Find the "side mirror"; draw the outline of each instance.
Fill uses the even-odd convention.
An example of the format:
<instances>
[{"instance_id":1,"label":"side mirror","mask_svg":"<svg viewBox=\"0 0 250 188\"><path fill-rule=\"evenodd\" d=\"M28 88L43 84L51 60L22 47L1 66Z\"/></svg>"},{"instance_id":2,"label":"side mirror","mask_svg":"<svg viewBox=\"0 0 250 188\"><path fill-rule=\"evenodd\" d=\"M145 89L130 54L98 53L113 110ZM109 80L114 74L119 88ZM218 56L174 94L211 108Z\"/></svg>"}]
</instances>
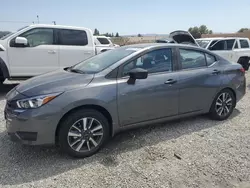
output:
<instances>
[{"instance_id":1,"label":"side mirror","mask_svg":"<svg viewBox=\"0 0 250 188\"><path fill-rule=\"evenodd\" d=\"M133 69L130 71L129 72L130 79L134 80L139 79L146 79L148 76L148 71L144 69L140 68L137 68Z\"/></svg>"},{"instance_id":2,"label":"side mirror","mask_svg":"<svg viewBox=\"0 0 250 188\"><path fill-rule=\"evenodd\" d=\"M15 40L15 44L26 46L28 45L28 40L24 37L16 37Z\"/></svg>"}]
</instances>

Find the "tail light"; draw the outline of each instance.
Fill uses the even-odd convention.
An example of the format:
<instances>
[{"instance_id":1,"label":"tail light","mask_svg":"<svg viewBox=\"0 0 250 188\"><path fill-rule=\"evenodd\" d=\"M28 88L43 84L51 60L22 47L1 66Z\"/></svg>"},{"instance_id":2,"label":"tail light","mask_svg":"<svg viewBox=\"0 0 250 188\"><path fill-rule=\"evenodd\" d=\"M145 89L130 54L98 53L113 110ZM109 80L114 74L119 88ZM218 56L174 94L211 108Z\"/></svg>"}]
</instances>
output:
<instances>
[{"instance_id":1,"label":"tail light","mask_svg":"<svg viewBox=\"0 0 250 188\"><path fill-rule=\"evenodd\" d=\"M239 70L243 73L245 73L245 69L243 68L242 68Z\"/></svg>"}]
</instances>

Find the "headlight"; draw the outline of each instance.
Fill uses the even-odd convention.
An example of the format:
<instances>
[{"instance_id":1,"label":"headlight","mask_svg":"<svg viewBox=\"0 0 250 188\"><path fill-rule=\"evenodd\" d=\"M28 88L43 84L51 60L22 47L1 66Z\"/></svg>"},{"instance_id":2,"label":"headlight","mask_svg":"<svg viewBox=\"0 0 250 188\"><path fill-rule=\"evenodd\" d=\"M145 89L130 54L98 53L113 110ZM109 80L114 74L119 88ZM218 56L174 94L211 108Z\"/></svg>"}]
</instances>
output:
<instances>
[{"instance_id":1,"label":"headlight","mask_svg":"<svg viewBox=\"0 0 250 188\"><path fill-rule=\"evenodd\" d=\"M33 108L37 108L49 102L55 98L62 93L55 93L53 94L43 95L29 98L25 99L19 100L16 102L18 107L18 108L27 109Z\"/></svg>"}]
</instances>

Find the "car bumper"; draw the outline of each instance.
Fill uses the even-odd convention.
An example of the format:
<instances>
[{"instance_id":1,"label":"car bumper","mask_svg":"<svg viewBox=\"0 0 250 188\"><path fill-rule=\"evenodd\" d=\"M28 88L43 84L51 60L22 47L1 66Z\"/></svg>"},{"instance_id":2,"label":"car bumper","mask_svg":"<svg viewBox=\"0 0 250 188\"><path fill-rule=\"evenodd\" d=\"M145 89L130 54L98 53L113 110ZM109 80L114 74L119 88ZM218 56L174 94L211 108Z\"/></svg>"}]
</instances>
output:
<instances>
[{"instance_id":1,"label":"car bumper","mask_svg":"<svg viewBox=\"0 0 250 188\"><path fill-rule=\"evenodd\" d=\"M32 145L51 145L55 144L55 140L56 128L59 121L55 112L55 108L42 107L38 109L26 110L18 110L9 108L7 104L4 112L6 123L6 129L9 136L11 140L15 142L19 142L23 144ZM48 111L44 114L42 114L38 111L44 111L44 110Z\"/></svg>"}]
</instances>

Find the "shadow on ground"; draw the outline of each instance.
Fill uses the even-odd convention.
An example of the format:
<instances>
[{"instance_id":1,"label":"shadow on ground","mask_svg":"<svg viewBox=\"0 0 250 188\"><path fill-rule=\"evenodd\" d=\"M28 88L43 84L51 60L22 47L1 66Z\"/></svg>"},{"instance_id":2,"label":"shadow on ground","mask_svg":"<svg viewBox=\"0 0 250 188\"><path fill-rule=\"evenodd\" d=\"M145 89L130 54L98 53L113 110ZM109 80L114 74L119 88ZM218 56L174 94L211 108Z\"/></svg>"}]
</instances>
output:
<instances>
[{"instance_id":1,"label":"shadow on ground","mask_svg":"<svg viewBox=\"0 0 250 188\"><path fill-rule=\"evenodd\" d=\"M151 126L122 133L116 136L97 154L91 157L83 159L73 159L59 152L59 148L49 147L51 148L24 146L13 143L9 140L5 132L0 132L0 170L0 185L16 185L49 178L82 166L88 164L95 163L99 163L110 168L115 167L119 164L117 157L119 154L130 151L134 151L142 148L155 145L159 143L169 141L191 133L203 131L203 133L210 128L222 124L218 121L213 121L204 116L198 116L190 118L162 124ZM231 117L233 118L239 115L240 111L236 109Z\"/></svg>"}]
</instances>

